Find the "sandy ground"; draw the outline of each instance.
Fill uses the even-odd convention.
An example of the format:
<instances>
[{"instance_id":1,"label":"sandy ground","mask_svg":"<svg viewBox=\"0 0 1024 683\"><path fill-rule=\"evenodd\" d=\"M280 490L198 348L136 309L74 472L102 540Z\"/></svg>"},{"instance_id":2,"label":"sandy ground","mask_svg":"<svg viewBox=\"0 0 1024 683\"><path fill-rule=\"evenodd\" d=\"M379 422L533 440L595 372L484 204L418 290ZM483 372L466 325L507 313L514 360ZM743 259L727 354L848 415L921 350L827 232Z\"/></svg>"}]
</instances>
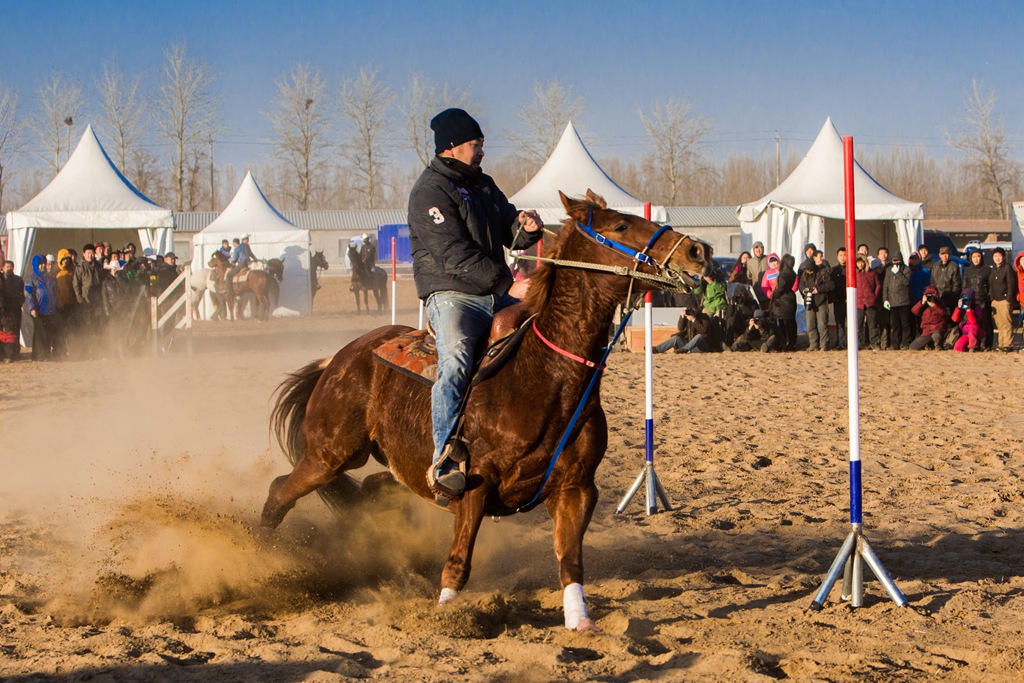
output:
<instances>
[{"instance_id":1,"label":"sandy ground","mask_svg":"<svg viewBox=\"0 0 1024 683\"><path fill-rule=\"evenodd\" d=\"M311 318L197 326L194 356L0 367L0 677L5 681L335 681L359 678L411 681L664 680L893 680L1016 681L1024 678L1024 556L1022 548L1022 376L1017 355L879 352L861 354L865 529L872 545L910 604L898 609L869 574L864 607L853 610L833 590L820 613L807 609L850 527L848 520L846 358L842 353L667 355L656 357L657 471L676 509L647 517L639 495L621 516L613 510L643 465L643 356L615 353L602 388L612 427L610 448L598 476L603 495L586 541L588 601L603 634L578 634L564 630L549 520L543 508L496 524L485 520L470 582L457 604L440 611L434 604L452 521L449 514L408 496L335 520L314 495L302 501L286 520L273 547L260 547L251 534L271 479L289 469L267 430L272 392L287 372L390 319L390 314L355 316L342 279L326 279ZM400 321L416 324L408 283L400 303Z\"/></svg>"}]
</instances>

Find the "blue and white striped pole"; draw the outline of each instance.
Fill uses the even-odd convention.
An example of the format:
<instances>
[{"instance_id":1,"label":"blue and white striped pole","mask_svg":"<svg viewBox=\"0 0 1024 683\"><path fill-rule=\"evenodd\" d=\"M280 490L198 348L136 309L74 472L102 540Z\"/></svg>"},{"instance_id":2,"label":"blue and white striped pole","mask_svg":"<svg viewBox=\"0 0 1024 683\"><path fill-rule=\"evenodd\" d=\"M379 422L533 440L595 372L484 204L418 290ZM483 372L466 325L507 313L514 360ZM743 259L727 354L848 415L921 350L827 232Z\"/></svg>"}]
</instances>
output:
<instances>
[{"instance_id":1,"label":"blue and white striped pole","mask_svg":"<svg viewBox=\"0 0 1024 683\"><path fill-rule=\"evenodd\" d=\"M668 497L657 476L654 467L653 387L653 305L651 292L646 292L645 297L645 466L615 511L617 514L622 512L646 480L646 505L647 515L655 514L658 510L659 497L666 511L672 510Z\"/></svg>"},{"instance_id":2,"label":"blue and white striped pole","mask_svg":"<svg viewBox=\"0 0 1024 683\"><path fill-rule=\"evenodd\" d=\"M829 569L824 580L811 605L811 610L820 610L841 571L845 574L841 599L849 600L852 607L860 607L863 603L863 562L867 562L872 571L898 607L908 603L863 536L862 507L862 491L859 416L860 412L859 399L858 328L856 324L856 269L854 259L856 246L853 137L843 137L844 157L845 211L845 243L847 256L846 281L849 430L849 474L851 531Z\"/></svg>"}]
</instances>

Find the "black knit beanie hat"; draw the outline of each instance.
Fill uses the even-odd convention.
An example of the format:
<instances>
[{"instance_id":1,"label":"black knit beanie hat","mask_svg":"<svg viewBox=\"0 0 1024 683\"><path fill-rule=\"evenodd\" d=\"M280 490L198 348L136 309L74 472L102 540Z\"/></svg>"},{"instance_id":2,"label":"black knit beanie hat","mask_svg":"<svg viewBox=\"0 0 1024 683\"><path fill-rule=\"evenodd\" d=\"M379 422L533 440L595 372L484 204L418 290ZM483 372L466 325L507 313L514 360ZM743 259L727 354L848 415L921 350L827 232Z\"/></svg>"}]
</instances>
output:
<instances>
[{"instance_id":1,"label":"black knit beanie hat","mask_svg":"<svg viewBox=\"0 0 1024 683\"><path fill-rule=\"evenodd\" d=\"M464 109L454 108L449 108L436 115L431 121L430 125L435 134L435 154L439 154L445 150L450 149L471 140L479 139L484 137L479 124Z\"/></svg>"}]
</instances>

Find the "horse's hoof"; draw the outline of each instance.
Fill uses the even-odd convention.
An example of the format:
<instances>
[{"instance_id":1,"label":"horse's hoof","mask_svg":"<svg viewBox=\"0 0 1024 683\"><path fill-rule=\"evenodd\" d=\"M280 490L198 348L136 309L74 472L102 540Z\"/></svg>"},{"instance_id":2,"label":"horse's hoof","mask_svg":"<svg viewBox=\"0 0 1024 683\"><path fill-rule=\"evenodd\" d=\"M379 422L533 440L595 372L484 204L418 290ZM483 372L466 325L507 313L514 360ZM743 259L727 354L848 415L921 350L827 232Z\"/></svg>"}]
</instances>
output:
<instances>
[{"instance_id":1,"label":"horse's hoof","mask_svg":"<svg viewBox=\"0 0 1024 683\"><path fill-rule=\"evenodd\" d=\"M450 603L457 597L458 593L455 589L447 588L442 588L440 594L437 606L442 607Z\"/></svg>"}]
</instances>

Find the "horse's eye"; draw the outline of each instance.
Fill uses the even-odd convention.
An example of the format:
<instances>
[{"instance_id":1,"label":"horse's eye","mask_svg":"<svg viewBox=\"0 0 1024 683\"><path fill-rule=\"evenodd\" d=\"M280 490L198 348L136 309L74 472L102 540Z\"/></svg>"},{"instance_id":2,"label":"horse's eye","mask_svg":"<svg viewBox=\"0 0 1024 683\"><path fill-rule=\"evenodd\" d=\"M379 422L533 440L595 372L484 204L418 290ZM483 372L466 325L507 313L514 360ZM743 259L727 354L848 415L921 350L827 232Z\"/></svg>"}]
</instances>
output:
<instances>
[{"instance_id":1,"label":"horse's eye","mask_svg":"<svg viewBox=\"0 0 1024 683\"><path fill-rule=\"evenodd\" d=\"M617 233L623 233L629 229L629 225L623 222L617 225L614 230Z\"/></svg>"}]
</instances>

